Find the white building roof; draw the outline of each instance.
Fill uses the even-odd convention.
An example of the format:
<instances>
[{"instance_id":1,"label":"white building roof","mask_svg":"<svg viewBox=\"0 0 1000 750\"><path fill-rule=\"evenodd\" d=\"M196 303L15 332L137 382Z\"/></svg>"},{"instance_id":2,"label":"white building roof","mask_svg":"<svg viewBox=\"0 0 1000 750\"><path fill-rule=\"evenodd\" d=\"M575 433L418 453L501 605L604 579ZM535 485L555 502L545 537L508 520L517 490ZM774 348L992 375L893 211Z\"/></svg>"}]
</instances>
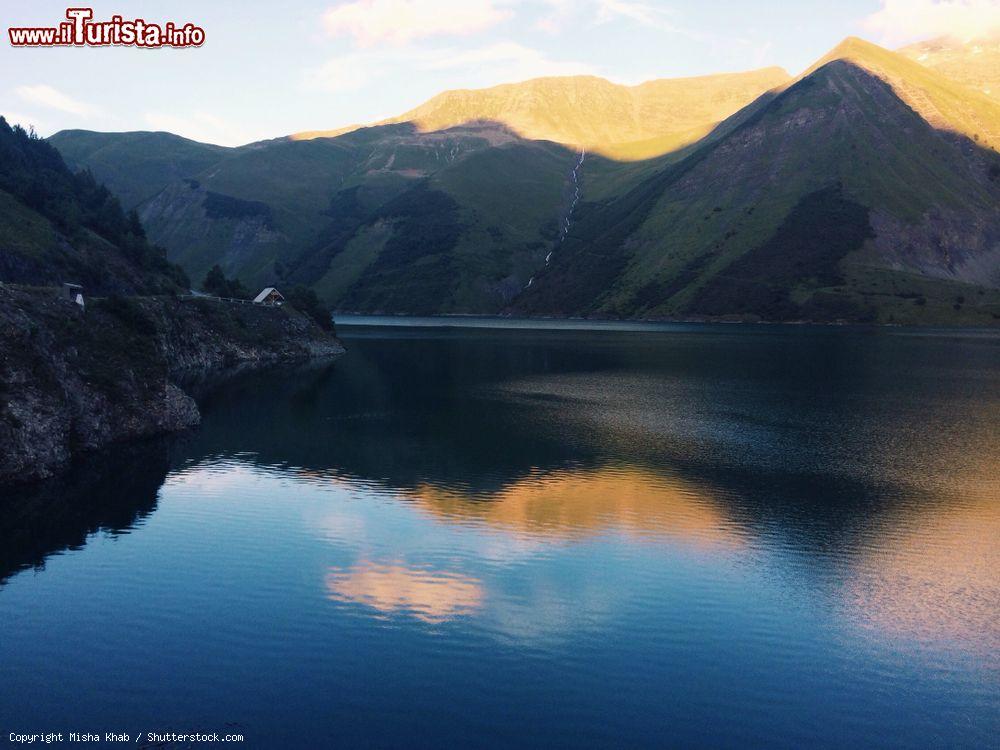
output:
<instances>
[{"instance_id":1,"label":"white building roof","mask_svg":"<svg viewBox=\"0 0 1000 750\"><path fill-rule=\"evenodd\" d=\"M256 303L260 303L266 300L272 293L276 293L280 299L284 299L283 295L274 287L268 287L261 291L253 301Z\"/></svg>"}]
</instances>

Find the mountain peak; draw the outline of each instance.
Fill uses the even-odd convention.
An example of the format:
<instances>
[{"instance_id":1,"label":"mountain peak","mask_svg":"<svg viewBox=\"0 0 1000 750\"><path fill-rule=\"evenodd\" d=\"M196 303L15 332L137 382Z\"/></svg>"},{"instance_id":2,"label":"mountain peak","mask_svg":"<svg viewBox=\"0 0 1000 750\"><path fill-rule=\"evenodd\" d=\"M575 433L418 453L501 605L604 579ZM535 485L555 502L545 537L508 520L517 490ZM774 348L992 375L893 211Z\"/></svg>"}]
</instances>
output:
<instances>
[{"instance_id":1,"label":"mountain peak","mask_svg":"<svg viewBox=\"0 0 1000 750\"><path fill-rule=\"evenodd\" d=\"M836 62L850 63L876 76L889 85L902 100L935 128L968 138L981 145L1000 151L1000 102L981 92L971 90L961 83L922 64L908 55L889 50L857 37L848 37L808 69L799 79L807 78L829 64Z\"/></svg>"},{"instance_id":2,"label":"mountain peak","mask_svg":"<svg viewBox=\"0 0 1000 750\"><path fill-rule=\"evenodd\" d=\"M832 49L826 56L836 58L848 58L855 55L861 55L882 49L873 43L856 36L848 36Z\"/></svg>"},{"instance_id":3,"label":"mountain peak","mask_svg":"<svg viewBox=\"0 0 1000 750\"><path fill-rule=\"evenodd\" d=\"M874 72L890 63L893 57L898 57L895 53L859 37L851 36L844 39L809 68L803 76L804 77L833 61L847 61L868 69Z\"/></svg>"}]
</instances>

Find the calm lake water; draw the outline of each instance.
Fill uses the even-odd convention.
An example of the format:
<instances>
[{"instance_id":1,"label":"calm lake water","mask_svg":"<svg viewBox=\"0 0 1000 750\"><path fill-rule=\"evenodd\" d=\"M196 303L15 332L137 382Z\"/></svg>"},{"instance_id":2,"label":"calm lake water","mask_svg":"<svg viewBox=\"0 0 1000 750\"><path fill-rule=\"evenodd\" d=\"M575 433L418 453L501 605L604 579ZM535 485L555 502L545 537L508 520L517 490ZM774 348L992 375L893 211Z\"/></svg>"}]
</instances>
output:
<instances>
[{"instance_id":1,"label":"calm lake water","mask_svg":"<svg viewBox=\"0 0 1000 750\"><path fill-rule=\"evenodd\" d=\"M7 732L240 732L247 747L725 747L997 747L1000 734L1000 337L997 333L744 326L619 326L597 331L569 324L561 330L527 328L340 328L350 352L335 361L246 373L203 387L203 427L187 436L93 458L56 483L5 497L0 506L0 731Z\"/></svg>"}]
</instances>

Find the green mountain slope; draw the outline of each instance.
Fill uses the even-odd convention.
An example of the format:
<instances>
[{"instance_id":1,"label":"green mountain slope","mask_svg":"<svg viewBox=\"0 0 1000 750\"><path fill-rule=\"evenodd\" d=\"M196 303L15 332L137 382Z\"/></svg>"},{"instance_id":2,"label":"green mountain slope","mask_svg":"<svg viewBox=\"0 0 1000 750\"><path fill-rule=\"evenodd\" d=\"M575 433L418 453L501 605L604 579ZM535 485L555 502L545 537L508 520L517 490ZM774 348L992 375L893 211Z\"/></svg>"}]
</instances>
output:
<instances>
[{"instance_id":1,"label":"green mountain slope","mask_svg":"<svg viewBox=\"0 0 1000 750\"><path fill-rule=\"evenodd\" d=\"M91 167L137 205L148 231L197 282L216 263L249 286L307 284L335 310L399 313L499 313L660 317L719 317L926 322L993 322L1000 283L1000 156L1000 102L911 59L857 39L848 39L793 82L780 69L623 87L593 78L544 79L481 91L448 92L392 122L333 134L312 133L225 150L159 134L90 134L74 131L52 137L74 162Z\"/></svg>"},{"instance_id":2,"label":"green mountain slope","mask_svg":"<svg viewBox=\"0 0 1000 750\"><path fill-rule=\"evenodd\" d=\"M818 66L724 135L645 179L624 193L581 207L577 224L546 270L512 308L521 313L668 317L731 316L780 320L991 321L1000 313L1000 192L998 155L959 134L961 124L995 116L976 96L966 109L948 81L900 56L851 39ZM904 96L951 118L948 130L936 129L903 100Z\"/></svg>"},{"instance_id":3,"label":"green mountain slope","mask_svg":"<svg viewBox=\"0 0 1000 750\"><path fill-rule=\"evenodd\" d=\"M155 195L168 183L200 172L223 158L232 149L195 142L166 132L101 133L79 130L66 130L53 135L48 141L57 147L71 169L88 168L97 180L107 185L129 211Z\"/></svg>"},{"instance_id":4,"label":"green mountain slope","mask_svg":"<svg viewBox=\"0 0 1000 750\"><path fill-rule=\"evenodd\" d=\"M417 112L374 127L297 136L225 150L160 133L107 134L66 131L51 138L73 164L85 165L110 185L128 206L137 206L150 233L197 282L215 264L252 286L279 283L309 283L330 306L364 309L496 312L513 299L544 264L578 187L573 178L577 146L604 146L637 155L690 143L764 91L787 80L784 71L769 69L748 73L649 83L629 88L594 78L544 79L482 92L456 92L465 104L457 110L439 97ZM418 216L422 199L437 218L431 223ZM572 146L555 146L546 137Z\"/></svg>"},{"instance_id":5,"label":"green mountain slope","mask_svg":"<svg viewBox=\"0 0 1000 750\"><path fill-rule=\"evenodd\" d=\"M819 61L805 76L834 59L849 61L877 76L890 85L898 97L935 128L973 141L978 144L1000 152L1000 101L974 90L904 56L857 38L849 38Z\"/></svg>"},{"instance_id":6,"label":"green mountain slope","mask_svg":"<svg viewBox=\"0 0 1000 750\"><path fill-rule=\"evenodd\" d=\"M56 148L0 118L0 281L25 285L48 285L71 282L84 284L90 293L162 293L176 291L187 286L187 281L180 269L167 262L164 251L150 244L137 217L123 212L117 199L88 172L71 173Z\"/></svg>"},{"instance_id":7,"label":"green mountain slope","mask_svg":"<svg viewBox=\"0 0 1000 750\"><path fill-rule=\"evenodd\" d=\"M284 306L223 304L211 299L182 298L190 285L182 270L166 261L164 250L150 244L135 212L125 213L116 198L88 172L72 173L54 146L0 118L0 486L45 478L66 467L77 454L122 442L185 429L199 422L198 406L174 381L176 370L211 368L344 352L330 332L329 317L310 309L308 296L296 290ZM79 305L60 293L59 283L83 283L86 305Z\"/></svg>"},{"instance_id":8,"label":"green mountain slope","mask_svg":"<svg viewBox=\"0 0 1000 750\"><path fill-rule=\"evenodd\" d=\"M401 311L417 309L497 311L510 300L544 259L567 202L567 183L577 156L563 147L521 139L500 125L485 123L433 133L418 133L411 124L362 129L342 136L301 141L285 139L233 149L208 167L162 186L155 196L139 205L140 217L152 236L198 281L215 264L251 285L311 284L330 306ZM417 274L435 282L434 290L424 290Z\"/></svg>"}]
</instances>

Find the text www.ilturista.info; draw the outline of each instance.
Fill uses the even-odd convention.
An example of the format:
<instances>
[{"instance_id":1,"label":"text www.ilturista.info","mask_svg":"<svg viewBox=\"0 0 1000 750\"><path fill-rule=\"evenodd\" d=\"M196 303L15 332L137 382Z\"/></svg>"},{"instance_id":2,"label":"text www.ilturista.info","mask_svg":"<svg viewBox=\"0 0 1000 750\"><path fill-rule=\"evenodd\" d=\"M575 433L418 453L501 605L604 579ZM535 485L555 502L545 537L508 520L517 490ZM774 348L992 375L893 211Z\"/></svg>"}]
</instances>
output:
<instances>
[{"instance_id":1,"label":"text www.ilturista.info","mask_svg":"<svg viewBox=\"0 0 1000 750\"><path fill-rule=\"evenodd\" d=\"M201 46L205 40L205 29L190 23L181 25L170 22L160 24L147 22L143 19L125 20L121 15L114 15L109 21L94 21L92 8L68 8L65 15L68 20L51 27L10 27L8 32L11 45L17 47L102 46L131 46L143 48L180 48Z\"/></svg>"}]
</instances>

